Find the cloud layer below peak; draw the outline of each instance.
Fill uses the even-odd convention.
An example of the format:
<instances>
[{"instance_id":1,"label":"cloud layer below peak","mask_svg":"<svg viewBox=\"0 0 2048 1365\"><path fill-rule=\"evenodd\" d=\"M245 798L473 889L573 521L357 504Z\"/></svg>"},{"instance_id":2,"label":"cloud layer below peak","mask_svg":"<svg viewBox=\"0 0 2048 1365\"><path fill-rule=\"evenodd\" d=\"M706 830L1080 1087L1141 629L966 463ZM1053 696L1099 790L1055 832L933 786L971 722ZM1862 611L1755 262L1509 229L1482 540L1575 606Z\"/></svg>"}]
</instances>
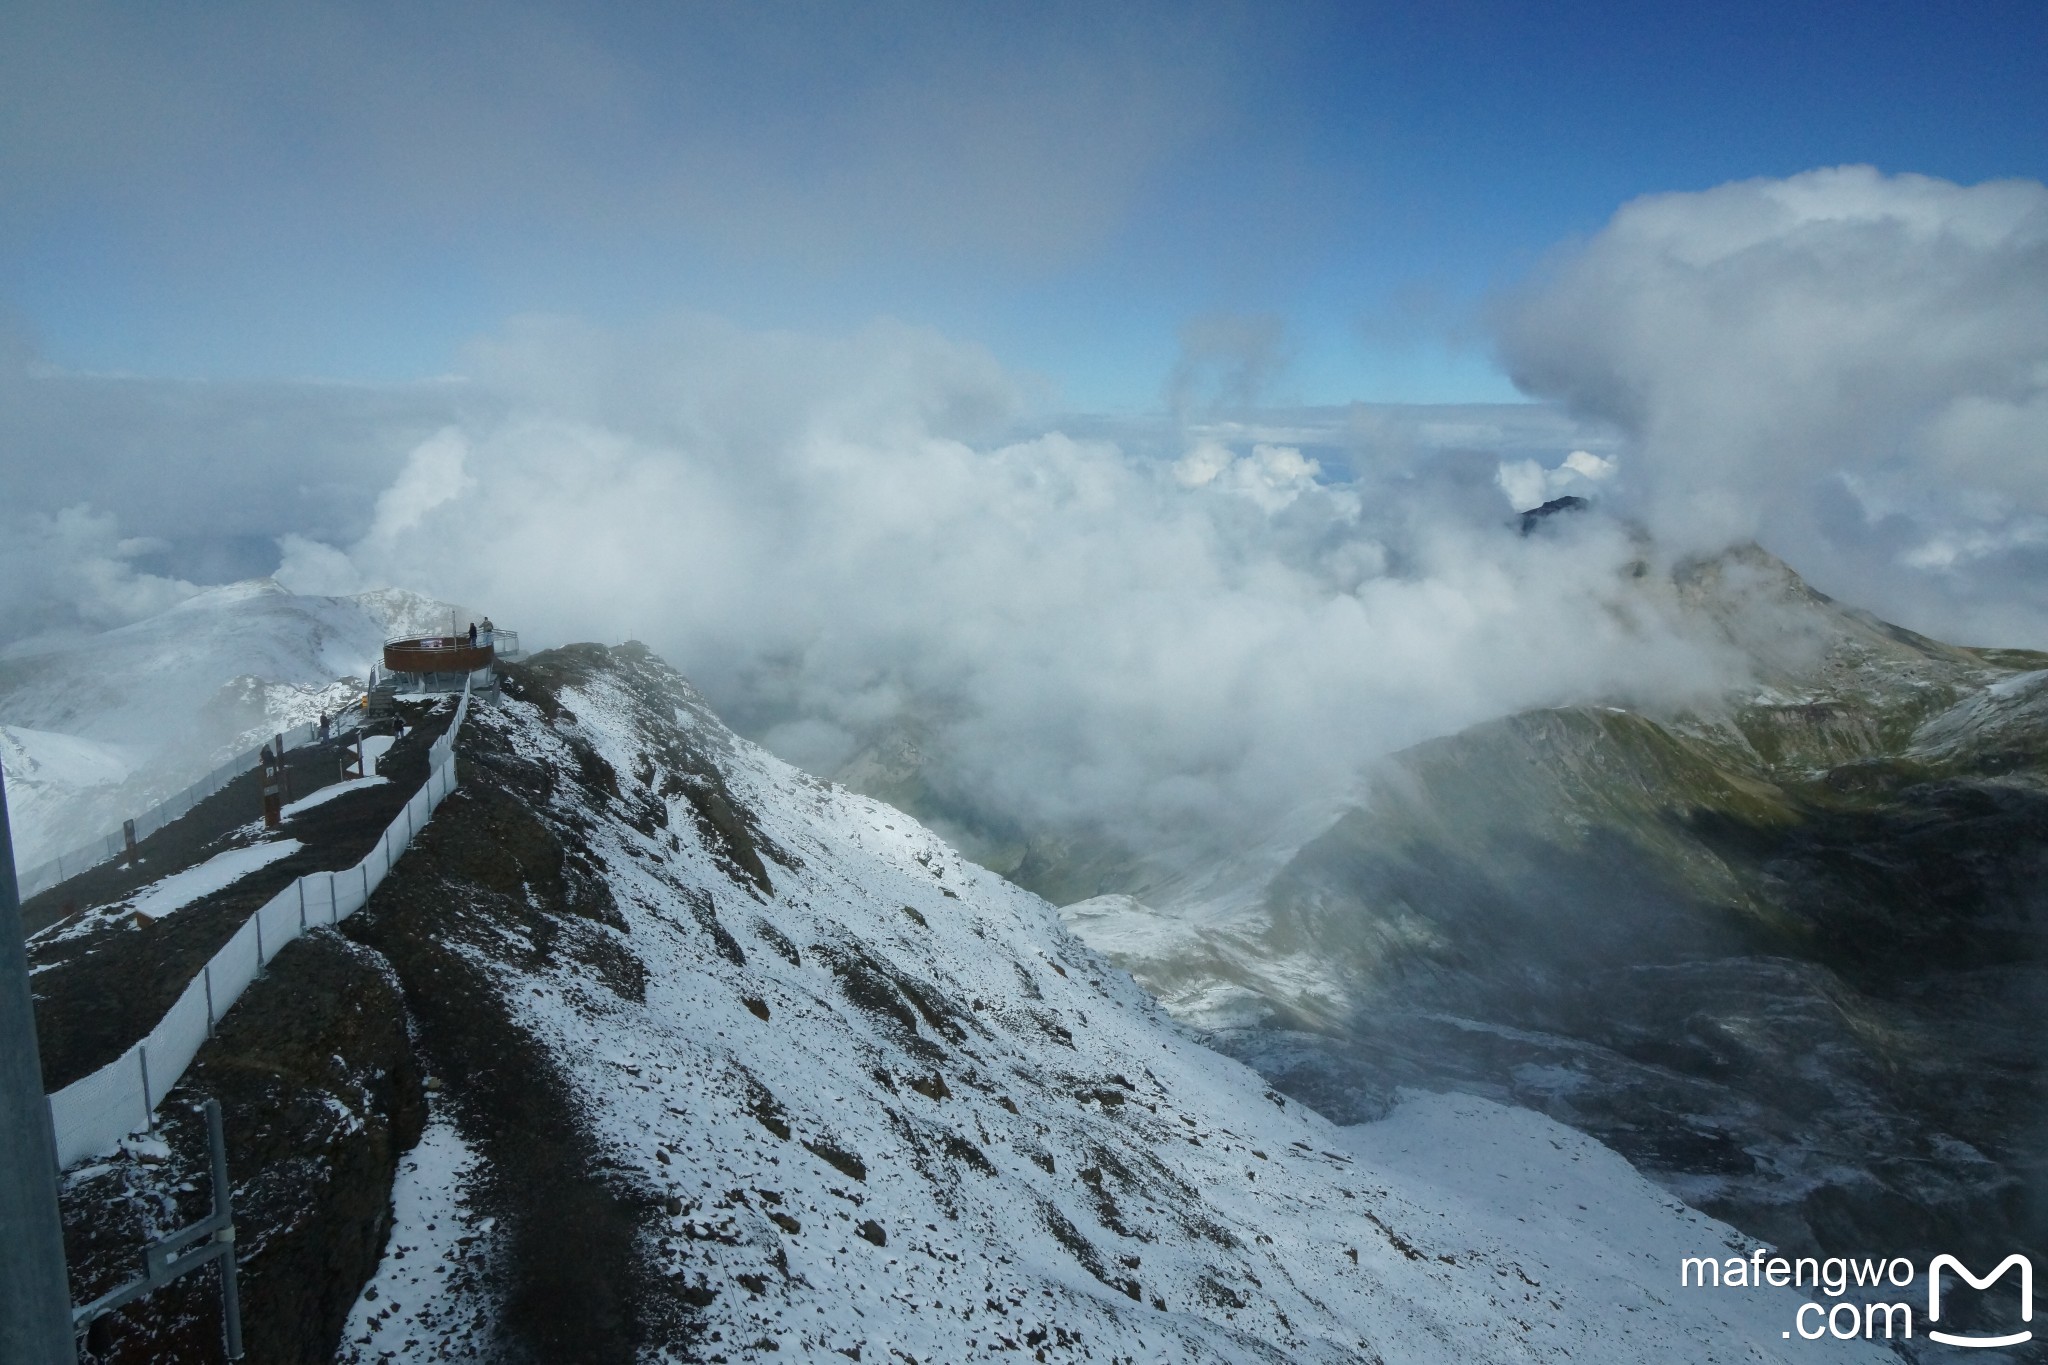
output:
<instances>
[{"instance_id":1,"label":"cloud layer below peak","mask_svg":"<svg viewBox=\"0 0 2048 1365\"><path fill-rule=\"evenodd\" d=\"M739 724L825 772L891 726L907 725L942 755L943 776L967 804L1025 822L1114 827L1141 845L1341 793L1367 758L1502 711L1589 695L1680 695L1727 679L1734 667L1632 600L1623 568L1641 550L1611 521L1526 540L1513 531L1492 456L1358 446L1342 478L1296 444L1244 430L1183 434L1155 451L1021 423L1016 388L980 349L891 323L837 339L743 332L710 320L686 319L628 337L535 319L478 354L476 382L496 399L417 446L354 541L288 540L280 579L303 590L344 591L401 582L471 603L542 641L639 636L676 660Z\"/></svg>"}]
</instances>

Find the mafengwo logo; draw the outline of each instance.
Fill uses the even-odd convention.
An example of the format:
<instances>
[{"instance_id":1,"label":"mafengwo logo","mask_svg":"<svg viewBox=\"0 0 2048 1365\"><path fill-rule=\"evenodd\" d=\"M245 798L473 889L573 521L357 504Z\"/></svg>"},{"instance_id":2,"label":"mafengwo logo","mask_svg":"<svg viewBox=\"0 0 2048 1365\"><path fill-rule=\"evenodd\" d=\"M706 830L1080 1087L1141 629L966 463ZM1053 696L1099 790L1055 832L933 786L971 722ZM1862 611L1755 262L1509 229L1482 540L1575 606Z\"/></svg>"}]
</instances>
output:
<instances>
[{"instance_id":1,"label":"mafengwo logo","mask_svg":"<svg viewBox=\"0 0 2048 1365\"><path fill-rule=\"evenodd\" d=\"M1832 1337L1839 1340L1911 1338L1916 1334L1912 1302L1878 1302L1880 1294L1912 1287L1919 1275L1910 1259L1783 1258L1760 1246L1748 1257L1688 1257L1681 1260L1681 1286L1702 1288L1811 1287L1836 1300L1831 1304L1808 1300L1796 1310L1793 1327L1781 1335L1811 1340ZM1956 1347L1997 1348L2025 1344L2033 1339L2032 1328L2000 1334L1951 1332L1936 1325L1944 1320L1945 1271L1980 1293L1991 1290L2015 1270L2020 1323L2033 1320L2033 1269L2029 1257L2015 1252L1981 1277L1953 1255L1936 1255L1927 1266L1926 1337ZM1953 1282L1947 1283L1953 1307Z\"/></svg>"},{"instance_id":2,"label":"mafengwo logo","mask_svg":"<svg viewBox=\"0 0 2048 1365\"><path fill-rule=\"evenodd\" d=\"M1935 1257L1929 1265L1929 1324L1939 1321L1941 1313L1942 1271L1949 1268L1976 1290L1987 1290L2010 1270L2018 1268L2022 1321L2031 1322L2033 1314L2033 1273L2030 1260L2023 1255L2015 1253L2002 1262L1987 1276L1979 1278L1954 1257L1946 1254ZM1997 1337L1964 1336L1933 1329L1931 1325L1928 1334L1931 1339L1950 1345L1969 1347L2000 1347L2021 1344L2032 1340L2031 1329Z\"/></svg>"}]
</instances>

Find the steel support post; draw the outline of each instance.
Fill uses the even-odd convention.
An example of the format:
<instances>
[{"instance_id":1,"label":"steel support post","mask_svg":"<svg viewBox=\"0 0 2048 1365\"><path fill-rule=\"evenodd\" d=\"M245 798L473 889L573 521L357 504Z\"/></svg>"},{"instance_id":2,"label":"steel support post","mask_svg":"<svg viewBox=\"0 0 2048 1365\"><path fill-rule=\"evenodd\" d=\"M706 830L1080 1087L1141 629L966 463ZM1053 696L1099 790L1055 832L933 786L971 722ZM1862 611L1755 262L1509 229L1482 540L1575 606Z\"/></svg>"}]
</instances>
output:
<instances>
[{"instance_id":1,"label":"steel support post","mask_svg":"<svg viewBox=\"0 0 2048 1365\"><path fill-rule=\"evenodd\" d=\"M0 777L0 1360L21 1365L75 1365L76 1359L57 1180L58 1169L51 1113L44 1089L5 796L4 777Z\"/></svg>"}]
</instances>

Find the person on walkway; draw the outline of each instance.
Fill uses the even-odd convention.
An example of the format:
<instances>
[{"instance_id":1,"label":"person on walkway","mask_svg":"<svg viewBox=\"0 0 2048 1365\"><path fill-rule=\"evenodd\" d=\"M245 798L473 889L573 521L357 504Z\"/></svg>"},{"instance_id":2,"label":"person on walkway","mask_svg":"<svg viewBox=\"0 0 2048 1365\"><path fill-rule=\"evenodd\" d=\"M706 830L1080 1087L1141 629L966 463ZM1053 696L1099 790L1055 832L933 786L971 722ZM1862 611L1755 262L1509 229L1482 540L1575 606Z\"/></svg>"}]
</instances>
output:
<instances>
[{"instance_id":1,"label":"person on walkway","mask_svg":"<svg viewBox=\"0 0 2048 1365\"><path fill-rule=\"evenodd\" d=\"M468 642L471 647L475 647L477 643L478 628L475 622L471 622L468 627Z\"/></svg>"},{"instance_id":2,"label":"person on walkway","mask_svg":"<svg viewBox=\"0 0 2048 1365\"><path fill-rule=\"evenodd\" d=\"M481 623L482 642L487 645L493 643L494 629L494 624L487 615Z\"/></svg>"},{"instance_id":3,"label":"person on walkway","mask_svg":"<svg viewBox=\"0 0 2048 1365\"><path fill-rule=\"evenodd\" d=\"M329 715L324 711L320 714L318 732L320 741L324 743L331 738Z\"/></svg>"}]
</instances>

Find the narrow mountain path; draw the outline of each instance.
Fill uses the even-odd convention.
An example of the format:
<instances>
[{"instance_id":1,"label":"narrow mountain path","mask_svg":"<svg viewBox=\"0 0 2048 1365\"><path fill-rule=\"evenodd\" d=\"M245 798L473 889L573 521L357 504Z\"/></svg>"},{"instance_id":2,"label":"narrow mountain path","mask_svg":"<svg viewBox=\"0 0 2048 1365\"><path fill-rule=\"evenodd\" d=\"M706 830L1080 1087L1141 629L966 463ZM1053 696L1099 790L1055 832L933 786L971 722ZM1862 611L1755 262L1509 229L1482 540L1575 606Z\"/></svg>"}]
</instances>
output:
<instances>
[{"instance_id":1,"label":"narrow mountain path","mask_svg":"<svg viewBox=\"0 0 2048 1365\"><path fill-rule=\"evenodd\" d=\"M54 1091L112 1061L153 1026L179 995L253 912L295 879L310 873L347 870L364 857L427 778L429 747L453 718L452 700L405 706L408 731L382 758L378 771L391 779L302 810L279 833L302 847L156 921L142 920L122 909L147 887L230 849L264 841L257 776L252 772L137 846L135 858L111 862L55 887L32 902L30 957L46 1090ZM304 796L338 778L340 743L331 741L286 755L294 764L294 794Z\"/></svg>"}]
</instances>

